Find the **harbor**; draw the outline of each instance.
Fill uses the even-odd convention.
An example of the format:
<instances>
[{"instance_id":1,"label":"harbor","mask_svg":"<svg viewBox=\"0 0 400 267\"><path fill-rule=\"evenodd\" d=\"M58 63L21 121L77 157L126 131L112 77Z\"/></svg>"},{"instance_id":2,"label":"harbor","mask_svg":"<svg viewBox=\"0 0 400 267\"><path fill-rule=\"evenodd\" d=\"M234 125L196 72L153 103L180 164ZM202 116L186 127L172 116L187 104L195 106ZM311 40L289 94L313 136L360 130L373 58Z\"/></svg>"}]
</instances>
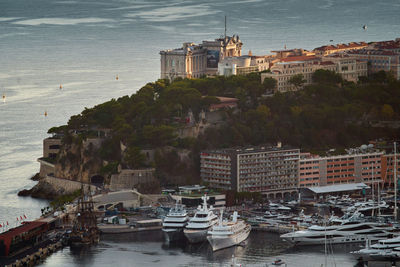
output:
<instances>
[{"instance_id":1,"label":"harbor","mask_svg":"<svg viewBox=\"0 0 400 267\"><path fill-rule=\"evenodd\" d=\"M3 250L2 264L6 266L46 266L47 258L56 257L58 251L92 253L110 242L115 246L120 247L125 245L142 247L146 242L150 244L159 244L165 253L182 253L183 258L198 255L212 261L228 262L234 256L235 261L243 261L242 266L267 266L277 260L287 266L297 266L290 264L292 254L313 251L322 260L364 264L363 266L393 266L400 263L400 253L396 251L400 246L400 227L393 217L393 204L388 204L393 196L385 194L385 200L365 201L366 198L372 199L372 195L365 196L360 192L349 195L343 194L335 196L328 195L317 202L296 200L246 204L239 206L215 208L209 204L210 198L205 194L199 197L199 192L195 193L201 200L201 205L187 208L171 195L167 197L160 195L158 200L163 202L163 206L157 205L131 208L121 205L102 210L97 209L93 198L88 191L82 190L88 193L82 195L71 204L57 211L51 211L34 222L23 222L20 226L1 233L0 238L6 246ZM270 251L259 259L248 262L247 254L254 250L266 250ZM6 240L19 240L18 235L22 237L20 244L13 242L14 246L9 246ZM335 215L334 210L340 210L341 214Z\"/></svg>"}]
</instances>

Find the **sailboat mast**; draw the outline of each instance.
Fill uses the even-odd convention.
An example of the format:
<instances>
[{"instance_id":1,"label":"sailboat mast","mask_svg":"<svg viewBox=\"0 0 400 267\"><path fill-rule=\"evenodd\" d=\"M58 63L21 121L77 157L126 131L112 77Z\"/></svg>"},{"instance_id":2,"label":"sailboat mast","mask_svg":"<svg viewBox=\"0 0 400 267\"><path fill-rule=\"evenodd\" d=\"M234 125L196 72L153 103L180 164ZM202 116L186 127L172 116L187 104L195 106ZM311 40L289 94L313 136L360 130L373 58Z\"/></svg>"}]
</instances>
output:
<instances>
[{"instance_id":1,"label":"sailboat mast","mask_svg":"<svg viewBox=\"0 0 400 267\"><path fill-rule=\"evenodd\" d=\"M395 195L394 204L394 217L396 221L397 219L397 155L396 142L394 142L394 178L393 176L394 182L394 197Z\"/></svg>"}]
</instances>

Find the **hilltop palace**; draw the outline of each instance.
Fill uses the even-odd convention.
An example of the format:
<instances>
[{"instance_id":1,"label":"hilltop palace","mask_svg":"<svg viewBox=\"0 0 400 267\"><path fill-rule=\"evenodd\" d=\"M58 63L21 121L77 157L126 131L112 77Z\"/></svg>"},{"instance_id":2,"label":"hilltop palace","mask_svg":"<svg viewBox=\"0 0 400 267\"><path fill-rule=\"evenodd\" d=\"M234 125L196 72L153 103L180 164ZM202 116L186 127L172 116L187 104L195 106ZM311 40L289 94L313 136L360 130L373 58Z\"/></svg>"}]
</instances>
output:
<instances>
[{"instance_id":1,"label":"hilltop palace","mask_svg":"<svg viewBox=\"0 0 400 267\"><path fill-rule=\"evenodd\" d=\"M302 49L290 49L271 51L275 54L256 56L249 51L248 55L243 55L241 50L243 44L238 35L222 37L213 41L204 41L200 44L186 43L180 48L160 51L161 59L161 78L173 80L178 77L185 78L199 78L203 76L209 76L222 75L226 76L247 74L253 72L262 72L261 77L262 81L266 78L274 78L277 82L276 91L282 92L298 90L289 81L291 77L297 74L302 74L305 80L304 85L310 84L312 80L312 74L319 69L331 70L340 74L345 80L357 82L360 76L365 76L382 70L392 73L396 79L400 79L400 38L393 40L367 43L363 42L322 46L309 51Z\"/></svg>"}]
</instances>

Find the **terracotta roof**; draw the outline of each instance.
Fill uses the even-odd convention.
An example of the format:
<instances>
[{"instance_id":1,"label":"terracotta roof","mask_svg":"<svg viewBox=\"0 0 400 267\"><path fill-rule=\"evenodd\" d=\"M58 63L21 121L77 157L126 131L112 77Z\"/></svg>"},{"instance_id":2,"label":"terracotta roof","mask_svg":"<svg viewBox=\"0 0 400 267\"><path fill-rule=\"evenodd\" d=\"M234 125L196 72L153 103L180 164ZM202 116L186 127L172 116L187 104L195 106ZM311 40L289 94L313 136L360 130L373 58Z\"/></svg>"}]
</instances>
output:
<instances>
[{"instance_id":1,"label":"terracotta roof","mask_svg":"<svg viewBox=\"0 0 400 267\"><path fill-rule=\"evenodd\" d=\"M323 46L315 48L314 50L323 51L335 50L340 49L348 49L362 47L366 46L368 45L364 42L356 43L357 42L352 42L348 44L343 44L331 45Z\"/></svg>"},{"instance_id":2,"label":"terracotta roof","mask_svg":"<svg viewBox=\"0 0 400 267\"><path fill-rule=\"evenodd\" d=\"M292 57L283 58L279 61L283 62L300 61L306 61L319 59L318 57L314 56L290 56Z\"/></svg>"},{"instance_id":3,"label":"terracotta roof","mask_svg":"<svg viewBox=\"0 0 400 267\"><path fill-rule=\"evenodd\" d=\"M365 49L363 50L351 51L350 54L370 55L382 55L393 56L398 55L400 54L391 51L379 50L365 50Z\"/></svg>"}]
</instances>

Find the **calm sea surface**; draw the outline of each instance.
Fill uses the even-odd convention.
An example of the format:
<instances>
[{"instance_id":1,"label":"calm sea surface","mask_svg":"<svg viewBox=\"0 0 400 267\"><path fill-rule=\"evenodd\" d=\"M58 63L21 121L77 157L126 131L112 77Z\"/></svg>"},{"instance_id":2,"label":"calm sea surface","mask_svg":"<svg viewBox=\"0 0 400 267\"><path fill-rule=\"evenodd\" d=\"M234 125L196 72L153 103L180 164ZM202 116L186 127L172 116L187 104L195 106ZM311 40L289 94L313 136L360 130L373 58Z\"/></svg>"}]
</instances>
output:
<instances>
[{"instance_id":1,"label":"calm sea surface","mask_svg":"<svg viewBox=\"0 0 400 267\"><path fill-rule=\"evenodd\" d=\"M17 197L16 193L35 184L28 178L40 169L36 159L42 155L42 141L50 127L65 124L70 116L104 101L133 93L146 83L159 78L159 51L168 48L175 48L188 41L199 42L216 38L223 34L224 15L228 15L228 34L238 33L244 44L243 53L251 50L253 54L266 54L275 49L290 48L303 48L310 49L324 44L355 41L389 40L400 36L400 0L375 1L367 0L279 0L208 0L204 1L186 0L157 1L149 0L34 0L0 0L0 94L6 96L6 103L0 102L0 222L15 225L17 217L26 215L30 220L40 215L40 208L47 205L46 201ZM65 250L54 255L46 263L46 267L61 264L65 266L98 265L107 266L112 265L137 266L144 263L155 266L165 263L176 265L203 265L209 261L217 264L229 262L230 254L225 257L194 250L167 248L159 242L151 241L132 242L141 238L105 241L95 248L77 255ZM269 244L269 238L261 236L259 240L253 236L251 240L251 248L236 248L247 266L261 264L270 253L263 246ZM299 266L298 253L289 251L285 256ZM318 249L300 256L313 259ZM368 31L361 30L364 24L368 25ZM118 73L119 81L114 79ZM61 83L64 89L59 89Z\"/></svg>"}]
</instances>

